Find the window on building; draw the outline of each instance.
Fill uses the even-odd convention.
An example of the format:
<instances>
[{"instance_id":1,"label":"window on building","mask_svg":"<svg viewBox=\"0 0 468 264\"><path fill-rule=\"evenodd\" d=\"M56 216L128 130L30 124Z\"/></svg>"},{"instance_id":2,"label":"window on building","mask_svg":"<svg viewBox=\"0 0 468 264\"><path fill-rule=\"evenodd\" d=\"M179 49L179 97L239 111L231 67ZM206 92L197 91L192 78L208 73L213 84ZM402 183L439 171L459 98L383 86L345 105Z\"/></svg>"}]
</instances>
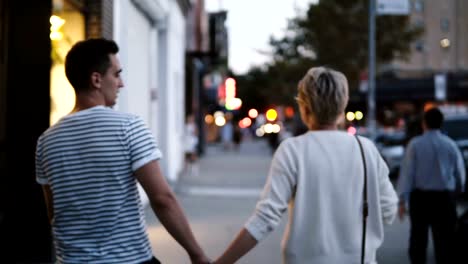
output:
<instances>
[{"instance_id":1,"label":"window on building","mask_svg":"<svg viewBox=\"0 0 468 264\"><path fill-rule=\"evenodd\" d=\"M424 8L424 4L423 0L414 0L413 5L414 10L417 12L423 12Z\"/></svg>"},{"instance_id":2,"label":"window on building","mask_svg":"<svg viewBox=\"0 0 468 264\"><path fill-rule=\"evenodd\" d=\"M442 32L448 32L449 30L450 22L448 18L442 18L440 22L440 25Z\"/></svg>"},{"instance_id":3,"label":"window on building","mask_svg":"<svg viewBox=\"0 0 468 264\"><path fill-rule=\"evenodd\" d=\"M419 40L415 42L415 49L419 52L423 52L424 50L424 42L423 40Z\"/></svg>"},{"instance_id":4,"label":"window on building","mask_svg":"<svg viewBox=\"0 0 468 264\"><path fill-rule=\"evenodd\" d=\"M67 1L53 0L53 12L50 19L51 27L50 35L52 47L51 54L52 60L50 89L51 99L51 103L50 124L52 125L64 116L71 112L75 103L75 92L65 75L64 64L66 54L74 44L78 41L85 39L85 17L79 5L76 4L80 1Z\"/></svg>"},{"instance_id":5,"label":"window on building","mask_svg":"<svg viewBox=\"0 0 468 264\"><path fill-rule=\"evenodd\" d=\"M423 28L424 28L425 24L424 26L424 20L422 19L417 19L413 24L414 28L418 29Z\"/></svg>"}]
</instances>

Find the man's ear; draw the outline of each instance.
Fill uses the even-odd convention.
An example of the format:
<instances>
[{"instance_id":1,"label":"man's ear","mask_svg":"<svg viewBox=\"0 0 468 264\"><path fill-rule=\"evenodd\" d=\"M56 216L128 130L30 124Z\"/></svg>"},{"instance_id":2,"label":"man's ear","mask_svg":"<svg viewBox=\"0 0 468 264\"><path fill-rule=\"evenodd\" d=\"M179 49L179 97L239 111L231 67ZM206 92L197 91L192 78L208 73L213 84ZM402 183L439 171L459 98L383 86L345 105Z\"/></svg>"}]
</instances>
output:
<instances>
[{"instance_id":1,"label":"man's ear","mask_svg":"<svg viewBox=\"0 0 468 264\"><path fill-rule=\"evenodd\" d=\"M91 75L91 83L92 87L101 88L101 74L97 72L93 72Z\"/></svg>"}]
</instances>

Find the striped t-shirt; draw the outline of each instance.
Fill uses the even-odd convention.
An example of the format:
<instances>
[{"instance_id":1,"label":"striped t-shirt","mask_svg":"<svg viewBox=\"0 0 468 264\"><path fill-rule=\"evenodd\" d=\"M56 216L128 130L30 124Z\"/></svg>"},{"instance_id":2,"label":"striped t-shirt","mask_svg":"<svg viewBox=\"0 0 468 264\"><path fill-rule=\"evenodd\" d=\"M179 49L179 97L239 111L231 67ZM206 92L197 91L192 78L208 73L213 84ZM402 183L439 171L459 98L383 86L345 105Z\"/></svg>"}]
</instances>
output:
<instances>
[{"instance_id":1,"label":"striped t-shirt","mask_svg":"<svg viewBox=\"0 0 468 264\"><path fill-rule=\"evenodd\" d=\"M42 134L38 141L36 153L36 171L37 183L48 184L52 190L54 217L52 226L58 263L138 263L151 259L152 253L144 219L144 214L137 187L134 171L151 161L160 159L161 154L150 131L139 116L123 113L101 106L97 106L68 115Z\"/></svg>"}]
</instances>

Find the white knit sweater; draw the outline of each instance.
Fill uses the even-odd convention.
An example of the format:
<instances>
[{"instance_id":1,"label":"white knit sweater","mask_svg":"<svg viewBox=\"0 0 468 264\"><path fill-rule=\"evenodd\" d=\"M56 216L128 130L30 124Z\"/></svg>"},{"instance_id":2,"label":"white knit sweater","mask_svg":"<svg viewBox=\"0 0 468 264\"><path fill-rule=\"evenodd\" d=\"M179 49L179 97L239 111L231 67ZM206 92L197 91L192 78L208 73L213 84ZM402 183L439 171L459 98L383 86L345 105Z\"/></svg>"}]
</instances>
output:
<instances>
[{"instance_id":1,"label":"white knit sweater","mask_svg":"<svg viewBox=\"0 0 468 264\"><path fill-rule=\"evenodd\" d=\"M281 143L273 158L267 182L255 212L244 226L259 242L277 226L283 213L288 209L289 219L282 243L284 263L293 264L327 264L360 263L362 231L362 195L364 178L362 160L357 139L343 131L310 131L303 135L287 139ZM361 137L367 163L368 183L369 216L367 222L366 263L375 263L375 254L384 239L383 223L391 224L396 217L398 198L388 177L388 168L373 143L368 139Z\"/></svg>"}]
</instances>

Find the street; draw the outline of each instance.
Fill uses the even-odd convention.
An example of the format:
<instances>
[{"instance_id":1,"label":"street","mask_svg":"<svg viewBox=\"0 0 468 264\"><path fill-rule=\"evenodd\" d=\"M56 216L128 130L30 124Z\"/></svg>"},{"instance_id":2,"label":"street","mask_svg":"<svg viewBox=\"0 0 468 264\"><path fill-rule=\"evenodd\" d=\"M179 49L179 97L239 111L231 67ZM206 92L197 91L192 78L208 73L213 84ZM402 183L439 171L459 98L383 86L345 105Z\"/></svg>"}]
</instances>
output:
<instances>
[{"instance_id":1,"label":"street","mask_svg":"<svg viewBox=\"0 0 468 264\"><path fill-rule=\"evenodd\" d=\"M246 139L241 145L239 152L232 151L224 151L220 145L208 145L204 156L198 161L199 171L193 175L183 174L175 187L178 198L186 213L196 237L207 254L214 259L226 248L254 210L255 205L265 182L272 155L266 141ZM148 207L146 211L148 229L154 255L163 263L190 263L188 257L182 248L168 234ZM385 240L377 255L379 264L402 264L409 263L407 256L407 244L409 232L408 218L401 222L398 218L391 226L387 226L385 230ZM288 214L285 214L281 225L269 236L239 261L239 263L281 263L281 252L280 243L286 220ZM430 243L428 249L428 263L434 263L432 246Z\"/></svg>"}]
</instances>

